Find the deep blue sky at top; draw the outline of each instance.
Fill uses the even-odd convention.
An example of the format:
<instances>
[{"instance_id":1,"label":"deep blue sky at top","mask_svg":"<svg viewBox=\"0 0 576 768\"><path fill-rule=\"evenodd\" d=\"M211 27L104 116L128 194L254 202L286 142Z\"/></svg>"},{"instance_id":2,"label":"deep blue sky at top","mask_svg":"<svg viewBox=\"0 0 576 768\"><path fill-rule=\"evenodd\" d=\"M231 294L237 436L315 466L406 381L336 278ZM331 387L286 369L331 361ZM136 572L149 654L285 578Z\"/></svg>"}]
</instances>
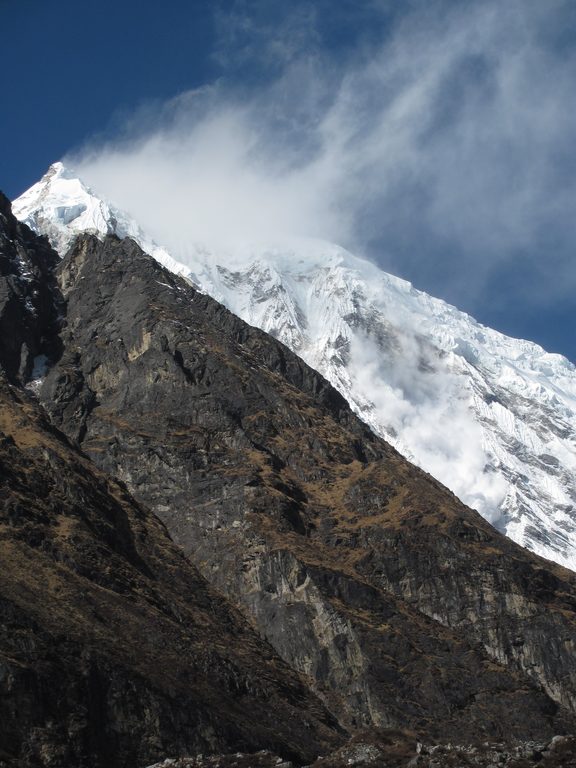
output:
<instances>
[{"instance_id":1,"label":"deep blue sky at top","mask_svg":"<svg viewBox=\"0 0 576 768\"><path fill-rule=\"evenodd\" d=\"M170 0L162 4L148 0L102 0L79 3L75 0L0 0L1 60L4 76L0 128L0 186L12 200L35 182L50 164L95 134L111 133L129 112L150 101L167 99L225 76L255 87L278 74L274 66L260 60L256 48L261 42L258 30L237 28L230 43L235 48L231 63L219 37L219 15L251 11L263 31L285 15L277 2L244 3L233 0ZM387 16L362 8L352 0L340 0L334 13L326 0L292 0L286 6L315 6L322 9L322 44L342 55L357 42L385 32Z\"/></svg>"},{"instance_id":2,"label":"deep blue sky at top","mask_svg":"<svg viewBox=\"0 0 576 768\"><path fill-rule=\"evenodd\" d=\"M146 100L172 97L181 91L201 85L216 76L219 68L211 57L215 38L213 4L210 0L171 0L166 3L106 0L83 3L72 0L0 0L0 16L3 93L0 126L1 148L1 185L11 199L35 182L50 164L93 134L107 130L114 120Z\"/></svg>"},{"instance_id":3,"label":"deep blue sky at top","mask_svg":"<svg viewBox=\"0 0 576 768\"><path fill-rule=\"evenodd\" d=\"M443 37L452 9L469 9L471 18L481 7L550 9L538 17L536 46L545 51L540 59L526 53L527 75L511 93L517 111L494 120L495 92L517 75L512 65L504 70L505 78L497 82L492 63L481 54L453 58L434 99L434 113L423 131L396 152L422 153L417 165L384 166L392 178L385 195L373 186L377 173L366 183L372 197L356 216L366 222L366 252L389 270L470 312L482 322L509 334L531 339L576 361L576 226L576 136L569 115L576 112L576 31L576 4L571 0L524 1L499 4L491 0L262 0L170 0L162 4L135 0L86 2L69 0L0 0L2 95L0 101L0 188L13 199L38 179L50 164L98 136L102 141L121 131L127 117L146 104L148 113L179 94L220 81L241 100L243 91L248 99L280 76L288 61L312 45L326 72L346 72L346 62L384 45L406 13L413 11L422 22L413 36L415 61L426 49L428 37L436 40L439 61L449 44L458 44L459 32ZM359 116L366 110L369 129L356 131L359 142L368 137L382 138L377 123L390 117L383 108L369 116L376 82L398 89L385 78L387 61L402 62L396 49L393 58L383 59L382 71L357 77ZM519 139L489 146L495 132L509 130L512 125ZM477 115L488 120L486 135L467 136ZM524 242L518 234L535 211L541 220ZM502 202L475 215L479 200L490 200L500 195ZM508 43L496 38L500 26L514 30L514 21L496 22L494 47ZM478 148L482 152L477 168L466 164ZM543 161L524 168L523 160L540 156ZM515 37L510 43L511 63L518 43ZM306 18L314 19L313 33L306 29ZM491 227L500 209L503 220ZM519 189L531 179L533 190ZM507 211L511 191L516 196ZM423 77L430 61L424 58ZM548 92L558 96L547 103ZM446 133L444 123L456 126Z\"/></svg>"}]
</instances>

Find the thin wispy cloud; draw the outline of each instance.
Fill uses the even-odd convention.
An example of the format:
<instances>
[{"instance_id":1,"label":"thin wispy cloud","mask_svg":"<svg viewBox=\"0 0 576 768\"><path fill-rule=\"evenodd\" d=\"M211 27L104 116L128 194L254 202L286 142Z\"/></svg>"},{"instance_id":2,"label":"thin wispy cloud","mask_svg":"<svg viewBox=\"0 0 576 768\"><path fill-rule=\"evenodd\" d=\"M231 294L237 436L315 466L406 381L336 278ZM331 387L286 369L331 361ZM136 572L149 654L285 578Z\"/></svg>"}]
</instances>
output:
<instances>
[{"instance_id":1,"label":"thin wispy cloud","mask_svg":"<svg viewBox=\"0 0 576 768\"><path fill-rule=\"evenodd\" d=\"M517 288L531 304L566 299L576 288L576 268L574 264L576 179L576 53L566 42L566 29L575 23L572 3L559 1L513 0L509 2L413 3L391 16L389 3L360 3L359 12L381 13L387 20L379 35L359 35L355 48L348 40L345 56L324 44L322 3L298 3L281 18L262 11L262 3L238 3L230 14L219 14L220 43L217 53L226 68L219 82L138 114L118 139L86 149L69 160L94 187L136 216L159 241L179 252L187 241L263 241L291 235L323 237L364 253L391 271L413 277L420 274L426 286L458 284L460 292L486 300L492 282L502 274L517 274ZM542 276L537 288L523 277L523 264ZM232 74L235 67L263 74L241 82Z\"/></svg>"}]
</instances>

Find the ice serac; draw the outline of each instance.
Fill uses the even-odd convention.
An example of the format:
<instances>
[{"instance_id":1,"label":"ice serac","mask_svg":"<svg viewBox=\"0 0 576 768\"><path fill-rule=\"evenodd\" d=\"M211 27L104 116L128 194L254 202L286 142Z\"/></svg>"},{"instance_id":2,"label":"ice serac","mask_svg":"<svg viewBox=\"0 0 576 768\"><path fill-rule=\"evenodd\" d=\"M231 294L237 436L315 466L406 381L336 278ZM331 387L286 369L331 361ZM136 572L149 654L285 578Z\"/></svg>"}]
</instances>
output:
<instances>
[{"instance_id":1,"label":"ice serac","mask_svg":"<svg viewBox=\"0 0 576 768\"><path fill-rule=\"evenodd\" d=\"M45 233L62 255L79 232L130 236L166 267L185 276L202 291L219 300L241 318L278 338L330 381L371 428L514 540L534 552L575 570L576 566L576 369L565 357L548 353L535 343L509 338L476 322L473 318L337 246L319 241L300 241L269 248L242 246L226 251L191 242L174 259L165 248L161 248L126 214L109 206L59 163L13 205L16 215L38 232Z\"/></svg>"}]
</instances>

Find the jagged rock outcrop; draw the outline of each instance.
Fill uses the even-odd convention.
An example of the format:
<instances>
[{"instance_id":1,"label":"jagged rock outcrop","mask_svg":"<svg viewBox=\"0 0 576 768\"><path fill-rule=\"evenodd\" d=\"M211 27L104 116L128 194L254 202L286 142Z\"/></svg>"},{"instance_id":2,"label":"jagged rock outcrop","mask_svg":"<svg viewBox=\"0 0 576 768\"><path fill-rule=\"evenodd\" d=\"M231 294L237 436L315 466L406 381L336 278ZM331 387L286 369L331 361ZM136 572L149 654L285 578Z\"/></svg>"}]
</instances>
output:
<instances>
[{"instance_id":1,"label":"jagged rock outcrop","mask_svg":"<svg viewBox=\"0 0 576 768\"><path fill-rule=\"evenodd\" d=\"M0 765L4 768L135 768L174 754L213 753L270 749L300 764L342 742L343 730L310 690L226 600L216 593L171 541L162 522L130 496L125 486L101 471L50 423L32 394L17 384L33 374L28 364L19 364L28 354L56 354L55 339L43 341L57 294L48 279L43 289L42 274L58 257L25 229L14 224L6 205L0 223L0 280L2 345L0 349ZM15 253L19 262L34 269L28 292L23 275L13 271ZM39 298L32 313L25 305ZM19 354L18 343L29 351Z\"/></svg>"},{"instance_id":2,"label":"jagged rock outcrop","mask_svg":"<svg viewBox=\"0 0 576 768\"><path fill-rule=\"evenodd\" d=\"M437 482L407 462L352 414L344 400L326 381L280 343L245 323L146 256L133 241L81 236L57 270L66 305L66 321L59 338L62 347L38 393L52 419L103 469L117 476L165 521L172 535L210 582L236 602L289 664L309 676L321 696L348 726L370 725L411 727L435 739L546 738L574 725L576 678L574 659L576 611L574 574L541 560L505 539Z\"/></svg>"}]
</instances>

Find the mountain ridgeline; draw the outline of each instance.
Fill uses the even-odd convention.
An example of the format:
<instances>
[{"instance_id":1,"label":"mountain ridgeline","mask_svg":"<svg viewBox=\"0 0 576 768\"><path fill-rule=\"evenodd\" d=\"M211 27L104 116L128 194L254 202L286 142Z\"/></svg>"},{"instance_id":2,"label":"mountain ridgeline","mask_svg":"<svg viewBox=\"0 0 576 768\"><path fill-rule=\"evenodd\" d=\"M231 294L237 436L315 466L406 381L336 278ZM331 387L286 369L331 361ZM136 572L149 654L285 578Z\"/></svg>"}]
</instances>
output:
<instances>
[{"instance_id":1,"label":"mountain ridgeline","mask_svg":"<svg viewBox=\"0 0 576 768\"><path fill-rule=\"evenodd\" d=\"M115 208L87 187L74 172L58 163L14 203L15 215L48 238L62 257L79 233L127 235L171 271L184 275L203 292L217 299L242 319L279 339L334 385L364 422L413 462L430 473L506 535L536 553L576 571L576 367L565 358L549 353L532 342L510 338L476 322L472 317L330 242L303 240L223 246L172 237L176 251L169 252L156 244L133 217ZM155 221L140 222L154 232ZM174 260L181 253L185 264Z\"/></svg>"},{"instance_id":2,"label":"mountain ridgeline","mask_svg":"<svg viewBox=\"0 0 576 768\"><path fill-rule=\"evenodd\" d=\"M27 390L21 385L40 369L33 360L62 352L55 343L64 307L51 269L58 260L47 244L13 219L5 197L0 200L0 527L0 765L23 768L106 768L142 766L167 755L259 749L264 745L300 763L342 742L343 730L303 682L254 631L232 606L211 588L170 539L162 523L129 495L125 486L104 473L50 423L33 394L34 382Z\"/></svg>"},{"instance_id":3,"label":"mountain ridgeline","mask_svg":"<svg viewBox=\"0 0 576 768\"><path fill-rule=\"evenodd\" d=\"M143 252L133 240L80 234L61 263L43 240L14 220L4 199L0 224L0 352L2 405L0 426L1 508L0 761L16 766L141 766L166 756L268 750L300 765L332 752L330 766L350 764L343 742L362 733L403 733L408 740L467 742L544 740L576 730L576 575L513 544L429 475L411 464L353 414L342 395L282 343L246 323ZM394 765L407 765L401 753Z\"/></svg>"}]
</instances>

